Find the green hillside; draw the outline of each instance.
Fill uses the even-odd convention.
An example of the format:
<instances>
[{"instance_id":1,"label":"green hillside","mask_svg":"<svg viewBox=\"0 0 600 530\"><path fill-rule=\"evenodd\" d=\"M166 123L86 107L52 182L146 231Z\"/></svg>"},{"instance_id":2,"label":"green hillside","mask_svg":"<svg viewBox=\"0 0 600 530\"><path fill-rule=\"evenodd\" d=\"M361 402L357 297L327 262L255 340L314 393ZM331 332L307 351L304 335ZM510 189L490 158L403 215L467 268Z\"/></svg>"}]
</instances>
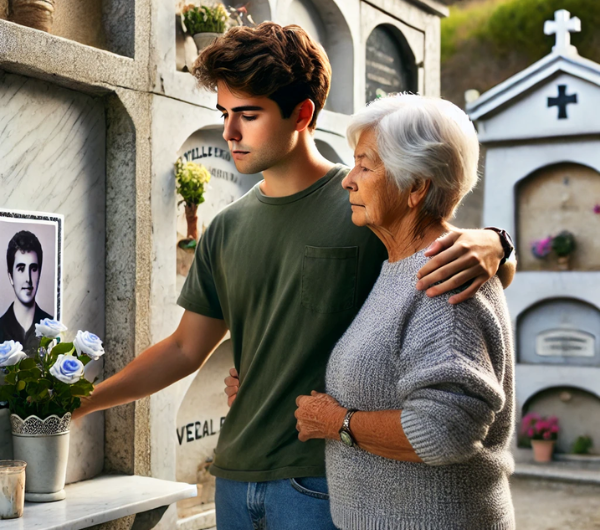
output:
<instances>
[{"instance_id":1,"label":"green hillside","mask_svg":"<svg viewBox=\"0 0 600 530\"><path fill-rule=\"evenodd\" d=\"M582 20L582 33L572 34L572 42L584 57L600 63L600 0L465 0L451 8L450 17L442 20L442 95L464 108L464 92L470 88L484 92L548 54L554 43L554 36L546 36L543 32L544 21L553 19L555 10L565 9Z\"/></svg>"}]
</instances>

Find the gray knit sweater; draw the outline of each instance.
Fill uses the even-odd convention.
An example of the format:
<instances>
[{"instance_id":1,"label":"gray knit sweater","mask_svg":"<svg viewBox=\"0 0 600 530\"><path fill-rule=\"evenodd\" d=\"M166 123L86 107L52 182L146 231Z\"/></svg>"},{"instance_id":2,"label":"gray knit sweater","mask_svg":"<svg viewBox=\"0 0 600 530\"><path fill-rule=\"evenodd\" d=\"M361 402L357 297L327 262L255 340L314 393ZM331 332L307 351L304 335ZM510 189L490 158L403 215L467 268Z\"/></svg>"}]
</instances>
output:
<instances>
[{"instance_id":1,"label":"gray knit sweater","mask_svg":"<svg viewBox=\"0 0 600 530\"><path fill-rule=\"evenodd\" d=\"M510 321L501 284L497 277L486 283L474 298L457 305L448 304L449 295L430 298L415 289L416 273L427 261L423 251L395 263L384 262L381 274L365 304L332 353L327 370L327 391L345 407L368 411L401 409L401 423L408 440L424 463L410 463L383 458L358 448L348 448L338 441L327 441L326 462L333 522L342 530L503 530L515 528L514 515L508 479L514 468L509 446L513 428L513 357Z\"/></svg>"}]
</instances>

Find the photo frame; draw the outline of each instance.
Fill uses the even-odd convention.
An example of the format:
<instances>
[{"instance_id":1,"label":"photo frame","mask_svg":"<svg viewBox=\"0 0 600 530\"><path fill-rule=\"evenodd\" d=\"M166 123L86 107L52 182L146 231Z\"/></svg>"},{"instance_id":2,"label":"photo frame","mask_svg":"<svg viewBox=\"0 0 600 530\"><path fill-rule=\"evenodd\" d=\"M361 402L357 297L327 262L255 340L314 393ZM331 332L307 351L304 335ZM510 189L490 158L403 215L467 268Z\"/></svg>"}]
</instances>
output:
<instances>
[{"instance_id":1,"label":"photo frame","mask_svg":"<svg viewBox=\"0 0 600 530\"><path fill-rule=\"evenodd\" d=\"M6 340L17 340L23 344L25 352L35 345L35 324L43 318L61 319L62 307L62 288L64 216L52 213L0 209L0 343Z\"/></svg>"}]
</instances>

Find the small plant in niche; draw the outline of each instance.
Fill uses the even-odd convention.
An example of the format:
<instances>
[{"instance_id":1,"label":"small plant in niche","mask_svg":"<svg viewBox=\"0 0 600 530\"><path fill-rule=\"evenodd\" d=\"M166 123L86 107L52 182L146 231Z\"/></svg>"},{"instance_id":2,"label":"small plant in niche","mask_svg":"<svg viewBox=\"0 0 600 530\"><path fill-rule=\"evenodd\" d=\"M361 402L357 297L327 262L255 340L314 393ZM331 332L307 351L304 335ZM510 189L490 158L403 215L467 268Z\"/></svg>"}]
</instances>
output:
<instances>
[{"instance_id":1,"label":"small plant in niche","mask_svg":"<svg viewBox=\"0 0 600 530\"><path fill-rule=\"evenodd\" d=\"M546 418L534 412L530 412L522 418L521 427L521 434L530 440L534 454L534 460L537 462L550 462L554 446L558 436L559 431L558 418L554 416Z\"/></svg>"},{"instance_id":2,"label":"small plant in niche","mask_svg":"<svg viewBox=\"0 0 600 530\"><path fill-rule=\"evenodd\" d=\"M181 18L183 31L193 36L200 33L224 33L227 27L227 22L229 18L229 14L223 4L219 4L197 6L193 4L186 5L182 10L182 14Z\"/></svg>"},{"instance_id":3,"label":"small plant in niche","mask_svg":"<svg viewBox=\"0 0 600 530\"><path fill-rule=\"evenodd\" d=\"M569 270L570 258L576 248L576 243L575 236L569 231L564 230L555 236L549 236L543 239L535 241L531 244L531 251L533 256L538 259L546 259L552 252L557 257L558 267L561 270Z\"/></svg>"},{"instance_id":4,"label":"small plant in niche","mask_svg":"<svg viewBox=\"0 0 600 530\"><path fill-rule=\"evenodd\" d=\"M579 436L574 442L572 446L572 451L571 449L572 454L582 455L589 454L589 450L593 445L593 439L589 436Z\"/></svg>"},{"instance_id":5,"label":"small plant in niche","mask_svg":"<svg viewBox=\"0 0 600 530\"><path fill-rule=\"evenodd\" d=\"M211 176L209 171L203 166L194 162L184 162L180 157L175 164L175 170L176 188L177 192L182 198L178 205L184 204L187 224L187 238L179 242L180 248L195 248L198 238L198 229L197 225L198 221L197 212L198 205L205 201L204 194L206 190L206 186L210 180Z\"/></svg>"}]
</instances>

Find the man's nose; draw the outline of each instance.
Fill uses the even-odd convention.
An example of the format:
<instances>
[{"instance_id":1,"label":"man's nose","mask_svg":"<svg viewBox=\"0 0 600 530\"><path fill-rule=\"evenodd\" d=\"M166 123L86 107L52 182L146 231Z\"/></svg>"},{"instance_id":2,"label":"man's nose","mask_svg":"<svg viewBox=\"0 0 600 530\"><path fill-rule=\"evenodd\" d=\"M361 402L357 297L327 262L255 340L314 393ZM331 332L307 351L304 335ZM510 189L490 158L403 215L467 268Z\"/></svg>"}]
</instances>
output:
<instances>
[{"instance_id":1,"label":"man's nose","mask_svg":"<svg viewBox=\"0 0 600 530\"><path fill-rule=\"evenodd\" d=\"M224 125L223 136L224 140L228 142L235 141L241 141L241 134L239 130L235 125L235 120L229 119Z\"/></svg>"}]
</instances>

